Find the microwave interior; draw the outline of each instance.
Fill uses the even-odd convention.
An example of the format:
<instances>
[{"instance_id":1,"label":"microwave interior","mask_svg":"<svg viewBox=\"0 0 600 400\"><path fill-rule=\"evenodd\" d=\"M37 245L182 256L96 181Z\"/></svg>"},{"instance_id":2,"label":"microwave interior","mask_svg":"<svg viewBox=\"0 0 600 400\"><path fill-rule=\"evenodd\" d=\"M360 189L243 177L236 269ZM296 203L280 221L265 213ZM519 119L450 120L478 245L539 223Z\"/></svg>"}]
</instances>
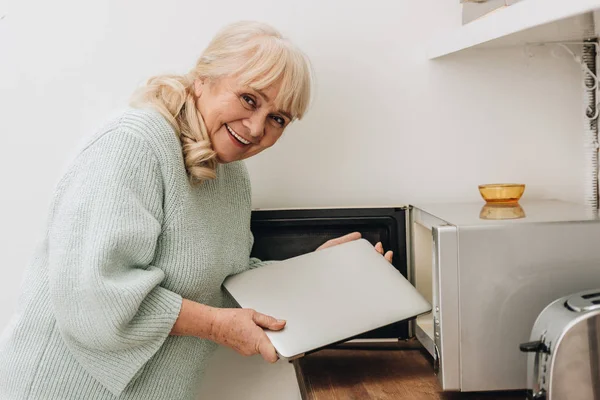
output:
<instances>
[{"instance_id":1,"label":"microwave interior","mask_svg":"<svg viewBox=\"0 0 600 400\"><path fill-rule=\"evenodd\" d=\"M340 209L331 209L256 210L252 211L251 227L254 237L254 243L251 256L264 260L281 260L311 252L327 241L355 231L361 232L362 236L374 245L378 242L382 242L385 251L393 250L392 265L409 280L408 271L406 230L407 212L406 208L352 208ZM406 339L410 337L409 321L402 321L363 334L351 339L372 340Z\"/></svg>"}]
</instances>

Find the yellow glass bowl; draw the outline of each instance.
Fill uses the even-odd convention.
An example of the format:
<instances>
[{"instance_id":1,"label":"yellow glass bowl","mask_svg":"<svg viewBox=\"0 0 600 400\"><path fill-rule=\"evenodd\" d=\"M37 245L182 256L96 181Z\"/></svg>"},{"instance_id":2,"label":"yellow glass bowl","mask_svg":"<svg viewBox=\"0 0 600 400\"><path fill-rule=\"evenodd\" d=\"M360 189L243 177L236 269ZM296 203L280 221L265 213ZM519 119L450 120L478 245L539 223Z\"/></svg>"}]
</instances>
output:
<instances>
[{"instance_id":1,"label":"yellow glass bowl","mask_svg":"<svg viewBox=\"0 0 600 400\"><path fill-rule=\"evenodd\" d=\"M497 220L518 219L526 217L525 212L521 206L517 203L506 204L498 203L486 203L483 207L480 212L480 218L487 220Z\"/></svg>"},{"instance_id":2,"label":"yellow glass bowl","mask_svg":"<svg viewBox=\"0 0 600 400\"><path fill-rule=\"evenodd\" d=\"M483 185L479 185L480 194L487 203L502 204L513 203L517 203L522 196L525 190L525 184L487 184Z\"/></svg>"}]
</instances>

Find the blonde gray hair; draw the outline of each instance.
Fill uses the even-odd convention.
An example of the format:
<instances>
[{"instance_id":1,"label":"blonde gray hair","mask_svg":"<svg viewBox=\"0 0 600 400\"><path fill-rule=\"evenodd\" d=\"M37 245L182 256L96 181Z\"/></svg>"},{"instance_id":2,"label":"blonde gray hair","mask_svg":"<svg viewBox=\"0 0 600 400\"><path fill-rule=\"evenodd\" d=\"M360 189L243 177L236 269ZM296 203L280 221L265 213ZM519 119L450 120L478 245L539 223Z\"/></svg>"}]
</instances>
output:
<instances>
[{"instance_id":1,"label":"blonde gray hair","mask_svg":"<svg viewBox=\"0 0 600 400\"><path fill-rule=\"evenodd\" d=\"M181 142L187 172L191 180L196 183L215 178L215 171L217 163L216 153L212 148L203 119L196 107L196 98L194 94L194 83L197 78L209 81L224 77L235 76L241 84L260 90L265 89L274 84L281 84L275 103L277 107L290 113L293 119L301 119L307 110L311 96L312 76L309 60L301 51L272 27L264 23L244 21L232 24L219 31L206 48L192 70L185 75L161 75L150 78L147 83L134 93L131 104L135 107L153 107L165 117L175 129Z\"/></svg>"}]
</instances>

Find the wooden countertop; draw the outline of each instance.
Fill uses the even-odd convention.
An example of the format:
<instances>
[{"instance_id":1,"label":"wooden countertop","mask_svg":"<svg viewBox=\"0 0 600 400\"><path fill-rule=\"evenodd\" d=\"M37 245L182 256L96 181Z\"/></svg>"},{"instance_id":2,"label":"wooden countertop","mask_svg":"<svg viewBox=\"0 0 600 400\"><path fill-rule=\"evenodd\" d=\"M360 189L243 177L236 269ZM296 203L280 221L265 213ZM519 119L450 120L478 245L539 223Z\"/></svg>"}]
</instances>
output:
<instances>
[{"instance_id":1,"label":"wooden countertop","mask_svg":"<svg viewBox=\"0 0 600 400\"><path fill-rule=\"evenodd\" d=\"M365 399L392 400L459 400L463 399L476 400L482 399L513 400L526 400L525 392L446 393L442 392L434 372L431 358L425 350L414 342L409 341L398 347L377 349L344 348L326 349L293 361L303 400L332 400L345 399L360 400Z\"/></svg>"}]
</instances>

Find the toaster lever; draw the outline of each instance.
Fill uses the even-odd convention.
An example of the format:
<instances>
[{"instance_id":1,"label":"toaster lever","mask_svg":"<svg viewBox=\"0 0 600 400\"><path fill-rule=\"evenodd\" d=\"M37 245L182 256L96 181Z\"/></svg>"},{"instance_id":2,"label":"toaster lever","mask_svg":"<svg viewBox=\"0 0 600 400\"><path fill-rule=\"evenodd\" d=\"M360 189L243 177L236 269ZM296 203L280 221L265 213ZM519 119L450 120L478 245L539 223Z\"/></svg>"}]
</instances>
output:
<instances>
[{"instance_id":1,"label":"toaster lever","mask_svg":"<svg viewBox=\"0 0 600 400\"><path fill-rule=\"evenodd\" d=\"M538 341L534 341L520 344L520 350L523 352L550 353L548 348L543 341L539 340Z\"/></svg>"}]
</instances>

